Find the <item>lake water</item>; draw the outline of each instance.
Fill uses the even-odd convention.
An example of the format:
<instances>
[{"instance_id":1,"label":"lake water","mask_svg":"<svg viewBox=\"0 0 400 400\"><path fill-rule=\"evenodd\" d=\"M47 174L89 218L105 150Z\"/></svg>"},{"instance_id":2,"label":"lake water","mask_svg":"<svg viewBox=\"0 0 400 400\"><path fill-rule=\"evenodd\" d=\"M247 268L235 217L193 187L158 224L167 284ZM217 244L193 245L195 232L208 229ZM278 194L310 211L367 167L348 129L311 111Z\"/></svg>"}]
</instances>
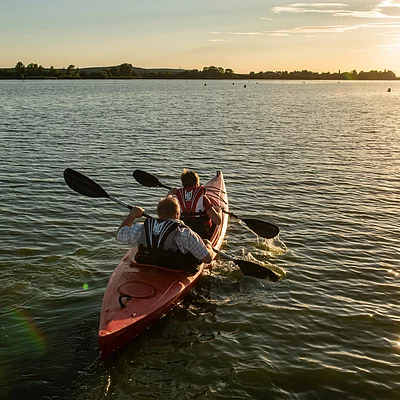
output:
<instances>
[{"instance_id":1,"label":"lake water","mask_svg":"<svg viewBox=\"0 0 400 400\"><path fill-rule=\"evenodd\" d=\"M200 399L283 399L287 400L352 399L395 400L400 398L400 112L400 82L172 81L105 81L0 81L0 191L0 271L0 399L7 399ZM112 196L141 207L154 216L156 203L166 190L143 188L131 176L135 168L155 174L165 184L176 187L183 167L195 169L205 183L218 169L224 173L232 211L243 218L260 218L279 225L280 237L270 241L258 238L237 221L231 219L223 251L236 257L253 257L285 275L279 283L244 276L232 263L218 259L211 273L205 274L189 297L139 338L126 345L105 364L98 358L97 333L102 299L109 277L127 249L112 237L126 213L125 208L105 199L92 199L78 195L66 186L62 172L69 166L99 182Z\"/></svg>"}]
</instances>

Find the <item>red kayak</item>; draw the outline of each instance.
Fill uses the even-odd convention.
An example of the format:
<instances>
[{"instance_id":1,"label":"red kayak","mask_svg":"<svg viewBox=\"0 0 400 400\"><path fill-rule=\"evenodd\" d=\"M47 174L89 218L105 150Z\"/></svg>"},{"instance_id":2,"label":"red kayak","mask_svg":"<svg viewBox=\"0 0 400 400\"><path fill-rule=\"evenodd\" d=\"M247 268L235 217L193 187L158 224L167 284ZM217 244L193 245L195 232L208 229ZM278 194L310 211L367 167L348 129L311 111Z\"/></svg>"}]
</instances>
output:
<instances>
[{"instance_id":1,"label":"red kayak","mask_svg":"<svg viewBox=\"0 0 400 400\"><path fill-rule=\"evenodd\" d=\"M192 289L203 271L205 264L201 265L196 273L190 273L178 270L167 269L152 265L140 264L133 261L137 248L131 248L125 255L115 270L110 279L103 299L98 338L102 359L106 359L112 352L140 334L158 320L168 311L180 302ZM218 172L208 183L204 185L207 191L207 195L214 204L228 211L228 200L222 172ZM214 248L219 249L223 241L226 232L228 220L228 214L224 213L221 225L215 227L210 240Z\"/></svg>"}]
</instances>

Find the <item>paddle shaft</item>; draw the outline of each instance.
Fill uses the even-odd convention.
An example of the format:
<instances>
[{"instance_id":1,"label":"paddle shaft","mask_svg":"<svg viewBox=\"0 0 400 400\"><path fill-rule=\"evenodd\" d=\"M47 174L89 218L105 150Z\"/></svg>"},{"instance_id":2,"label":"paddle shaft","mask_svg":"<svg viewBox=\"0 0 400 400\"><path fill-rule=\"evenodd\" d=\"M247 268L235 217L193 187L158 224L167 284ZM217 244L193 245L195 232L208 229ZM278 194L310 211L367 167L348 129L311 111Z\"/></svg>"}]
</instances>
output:
<instances>
[{"instance_id":1,"label":"paddle shaft","mask_svg":"<svg viewBox=\"0 0 400 400\"><path fill-rule=\"evenodd\" d=\"M222 212L234 218L241 220L241 218L236 215L232 212L227 211L224 209L222 209Z\"/></svg>"},{"instance_id":2,"label":"paddle shaft","mask_svg":"<svg viewBox=\"0 0 400 400\"><path fill-rule=\"evenodd\" d=\"M235 261L235 258L234 257L227 254L215 248L213 248L213 251L218 254L227 259L232 260L230 261Z\"/></svg>"},{"instance_id":3,"label":"paddle shaft","mask_svg":"<svg viewBox=\"0 0 400 400\"><path fill-rule=\"evenodd\" d=\"M109 196L108 199L113 201L131 210L134 208L133 206L126 203L112 196ZM153 217L145 213L143 213L143 216L147 218L153 218Z\"/></svg>"},{"instance_id":4,"label":"paddle shaft","mask_svg":"<svg viewBox=\"0 0 400 400\"><path fill-rule=\"evenodd\" d=\"M123 206L131 210L134 208L134 207L114 197L109 195L99 184L90 178L79 172L69 168L64 170L64 178L67 185L73 190L78 193L87 197L98 198L106 198ZM143 216L150 218L152 217L144 213Z\"/></svg>"}]
</instances>

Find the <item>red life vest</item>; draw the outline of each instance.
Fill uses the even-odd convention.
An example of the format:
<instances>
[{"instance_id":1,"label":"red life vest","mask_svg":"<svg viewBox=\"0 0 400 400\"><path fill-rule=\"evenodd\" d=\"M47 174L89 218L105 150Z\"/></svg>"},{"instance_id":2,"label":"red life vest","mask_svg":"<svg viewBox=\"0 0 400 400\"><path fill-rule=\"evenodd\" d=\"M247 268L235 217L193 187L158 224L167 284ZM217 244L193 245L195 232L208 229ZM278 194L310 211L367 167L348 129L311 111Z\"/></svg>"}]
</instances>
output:
<instances>
[{"instance_id":1,"label":"red life vest","mask_svg":"<svg viewBox=\"0 0 400 400\"><path fill-rule=\"evenodd\" d=\"M181 218L187 226L197 233L203 238L209 236L209 230L212 226L212 222L206 212L203 201L206 190L203 186L198 186L187 192L184 188L178 189L175 195L180 205L181 211Z\"/></svg>"},{"instance_id":2,"label":"red life vest","mask_svg":"<svg viewBox=\"0 0 400 400\"><path fill-rule=\"evenodd\" d=\"M203 197L205 193L205 189L204 186L198 186L187 192L184 188L179 188L175 194L177 198L181 209L181 213L183 217L201 217L205 215L205 208L203 204Z\"/></svg>"}]
</instances>

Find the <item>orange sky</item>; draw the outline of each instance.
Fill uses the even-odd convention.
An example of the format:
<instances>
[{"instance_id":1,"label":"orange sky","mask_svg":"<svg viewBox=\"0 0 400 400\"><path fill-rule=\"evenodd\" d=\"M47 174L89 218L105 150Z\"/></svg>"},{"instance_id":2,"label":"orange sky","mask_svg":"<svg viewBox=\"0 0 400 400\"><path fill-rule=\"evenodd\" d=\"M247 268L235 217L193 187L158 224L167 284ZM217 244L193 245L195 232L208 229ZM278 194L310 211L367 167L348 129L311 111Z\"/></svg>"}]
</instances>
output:
<instances>
[{"instance_id":1,"label":"orange sky","mask_svg":"<svg viewBox=\"0 0 400 400\"><path fill-rule=\"evenodd\" d=\"M139 67L161 67L197 69L212 65L230 68L239 73L245 73L272 70L299 70L306 69L317 72L362 70L366 71L391 69L400 77L400 0L354 0L343 2L296 2L277 0L230 0L191 2L184 0L154 0L150 2L131 0L120 0L111 7L109 1L99 0L71 1L65 2L43 0L39 3L28 0L15 0L3 5L0 15L0 67L12 67L20 60L26 65L32 62L48 67L52 65L59 68L73 64L78 67L117 65L126 62Z\"/></svg>"}]
</instances>

